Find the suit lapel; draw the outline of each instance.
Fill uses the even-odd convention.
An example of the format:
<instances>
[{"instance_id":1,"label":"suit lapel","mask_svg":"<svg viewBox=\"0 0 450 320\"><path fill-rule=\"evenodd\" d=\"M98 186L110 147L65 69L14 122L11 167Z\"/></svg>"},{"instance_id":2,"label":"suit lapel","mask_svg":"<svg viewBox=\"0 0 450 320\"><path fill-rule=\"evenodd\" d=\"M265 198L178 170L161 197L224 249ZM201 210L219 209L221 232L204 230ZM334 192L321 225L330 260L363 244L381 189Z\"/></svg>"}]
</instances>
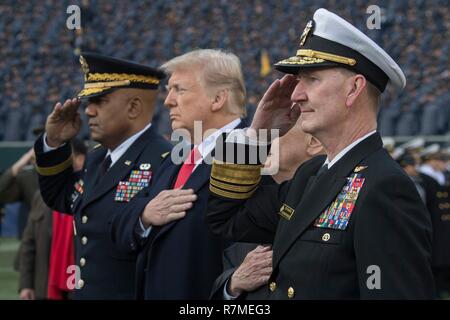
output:
<instances>
[{"instance_id":1,"label":"suit lapel","mask_svg":"<svg viewBox=\"0 0 450 320\"><path fill-rule=\"evenodd\" d=\"M191 175L186 183L182 189L193 189L196 194L200 191L203 186L209 181L211 166L205 163L200 163ZM160 228L157 234L154 239L155 240L160 237L171 229L177 224L179 220L176 220ZM175 176L169 189L172 187L176 179L176 174ZM196 214L196 212L192 212L192 208L188 214ZM178 173L179 169L175 171Z\"/></svg>"},{"instance_id":2,"label":"suit lapel","mask_svg":"<svg viewBox=\"0 0 450 320\"><path fill-rule=\"evenodd\" d=\"M86 192L85 202L83 200L83 208L104 195L106 193L113 188L117 186L120 181L125 179L132 169L138 169L136 162L145 147L148 147L149 141L152 141L151 136L154 135L153 127L151 127L143 133L128 149L117 162L113 165L103 177L101 181L94 186L98 173L98 169L92 169L96 170L95 179L90 180L90 185L89 192ZM98 168L98 166L105 156L92 163Z\"/></svg>"},{"instance_id":3,"label":"suit lapel","mask_svg":"<svg viewBox=\"0 0 450 320\"><path fill-rule=\"evenodd\" d=\"M204 157L203 162L194 170L184 186L183 185L182 189L193 189L194 193L198 193L204 185L208 183L210 178L211 169L211 165L207 163L212 163L212 158L214 155L214 148L211 153ZM157 232L157 234L154 239L155 240L171 229L179 221L176 220L160 228ZM172 176L171 184L168 189L172 188L175 182L178 173L181 167L181 165L177 166L173 166L176 168L176 174ZM246 123L243 119L235 129L245 128Z\"/></svg>"},{"instance_id":4,"label":"suit lapel","mask_svg":"<svg viewBox=\"0 0 450 320\"><path fill-rule=\"evenodd\" d=\"M341 159L326 173L317 178L314 176L308 181L308 185L301 200L295 209L295 212L290 221L279 227L274 242L274 268L276 267L284 255L296 240L330 204L338 195L345 183L348 176L361 161L372 153L382 148L381 138L377 132L358 144ZM282 228L284 232L278 232Z\"/></svg>"}]
</instances>

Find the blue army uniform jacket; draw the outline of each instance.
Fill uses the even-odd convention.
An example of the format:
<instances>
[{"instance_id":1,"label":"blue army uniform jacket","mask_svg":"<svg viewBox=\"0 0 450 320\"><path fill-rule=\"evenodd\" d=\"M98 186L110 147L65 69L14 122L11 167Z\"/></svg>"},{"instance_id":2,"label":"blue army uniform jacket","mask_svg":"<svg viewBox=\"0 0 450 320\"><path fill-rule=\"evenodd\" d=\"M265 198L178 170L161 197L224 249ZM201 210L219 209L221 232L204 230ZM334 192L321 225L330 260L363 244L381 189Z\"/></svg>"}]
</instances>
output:
<instances>
[{"instance_id":1,"label":"blue army uniform jacket","mask_svg":"<svg viewBox=\"0 0 450 320\"><path fill-rule=\"evenodd\" d=\"M87 155L84 172L74 173L71 164L71 153L70 144L66 144L58 149L44 153L42 136L38 138L35 147L40 186L43 199L51 208L63 212L73 213L75 222L75 241L76 263L80 272L75 278L76 289L74 295L75 299L133 299L135 295L135 275L136 253L130 250L122 251L115 246L110 236L111 223L114 217L125 214L123 208L140 190L150 183L163 160L163 156L171 150L171 145L150 127L134 142L122 156L106 173L98 182L97 177L100 165L108 152L105 147L96 148Z\"/></svg>"}]
</instances>

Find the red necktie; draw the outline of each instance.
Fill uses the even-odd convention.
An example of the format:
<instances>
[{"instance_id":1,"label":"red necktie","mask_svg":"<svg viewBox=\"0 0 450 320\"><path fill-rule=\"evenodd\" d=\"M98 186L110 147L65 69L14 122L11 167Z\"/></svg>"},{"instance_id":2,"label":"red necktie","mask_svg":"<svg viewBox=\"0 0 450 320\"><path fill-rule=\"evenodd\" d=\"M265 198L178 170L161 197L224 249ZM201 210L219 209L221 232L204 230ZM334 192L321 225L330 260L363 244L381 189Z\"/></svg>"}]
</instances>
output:
<instances>
[{"instance_id":1,"label":"red necktie","mask_svg":"<svg viewBox=\"0 0 450 320\"><path fill-rule=\"evenodd\" d=\"M194 147L191 151L189 155L185 160L179 171L174 187L174 189L177 189L183 186L187 181L194 169L196 164L196 161L201 158L201 155L197 147Z\"/></svg>"}]
</instances>

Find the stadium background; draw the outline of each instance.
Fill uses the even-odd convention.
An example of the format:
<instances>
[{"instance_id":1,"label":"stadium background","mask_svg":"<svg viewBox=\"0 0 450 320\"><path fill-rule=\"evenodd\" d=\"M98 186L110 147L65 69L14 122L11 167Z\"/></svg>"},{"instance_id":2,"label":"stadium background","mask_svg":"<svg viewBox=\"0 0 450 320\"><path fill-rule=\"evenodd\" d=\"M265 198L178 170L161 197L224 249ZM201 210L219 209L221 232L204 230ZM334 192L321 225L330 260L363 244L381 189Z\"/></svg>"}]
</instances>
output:
<instances>
[{"instance_id":1,"label":"stadium background","mask_svg":"<svg viewBox=\"0 0 450 320\"><path fill-rule=\"evenodd\" d=\"M246 1L228 0L206 1L202 0L102 1L46 0L42 1L2 0L0 4L0 137L0 171L12 164L25 149L31 145L34 138L33 129L43 124L47 115L55 103L73 96L82 85L82 75L79 68L78 55L80 51L93 51L157 66L172 57L197 48L222 48L236 53L241 58L248 94L248 112L251 119L258 100L271 81L281 75L269 65L296 53L300 35L306 22L317 8L324 7L348 19L383 47L397 61L404 71L407 79L406 89L398 95L389 91L383 96L379 119L379 129L384 137L391 136L401 143L416 136L424 136L429 142L438 141L445 147L449 145L450 116L449 51L450 12L448 0L411 1L371 1L301 0L252 0ZM10 239L0 239L0 298L15 297L16 274L11 270L11 262L17 243ZM82 30L70 30L66 27L67 7L73 4L80 5ZM163 106L161 93L154 122L160 132L170 136L170 126L167 112ZM376 3L382 10L381 29L367 30L367 6ZM88 140L88 128L84 125L81 135Z\"/></svg>"}]
</instances>

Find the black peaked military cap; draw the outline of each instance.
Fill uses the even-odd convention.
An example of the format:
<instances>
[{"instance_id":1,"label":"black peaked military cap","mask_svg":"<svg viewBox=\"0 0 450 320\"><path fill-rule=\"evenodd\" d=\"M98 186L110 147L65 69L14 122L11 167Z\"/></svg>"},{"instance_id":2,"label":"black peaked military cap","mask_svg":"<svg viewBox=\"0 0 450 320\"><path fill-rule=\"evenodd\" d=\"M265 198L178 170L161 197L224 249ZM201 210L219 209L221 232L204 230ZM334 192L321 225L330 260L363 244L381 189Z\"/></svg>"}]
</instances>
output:
<instances>
[{"instance_id":1,"label":"black peaked military cap","mask_svg":"<svg viewBox=\"0 0 450 320\"><path fill-rule=\"evenodd\" d=\"M88 98L106 94L120 88L135 88L156 90L161 80L165 78L165 74L162 70L135 63L131 61L119 59L95 53L86 52L80 54L80 61L81 67L84 73L84 88L76 95L80 98Z\"/></svg>"}]
</instances>

